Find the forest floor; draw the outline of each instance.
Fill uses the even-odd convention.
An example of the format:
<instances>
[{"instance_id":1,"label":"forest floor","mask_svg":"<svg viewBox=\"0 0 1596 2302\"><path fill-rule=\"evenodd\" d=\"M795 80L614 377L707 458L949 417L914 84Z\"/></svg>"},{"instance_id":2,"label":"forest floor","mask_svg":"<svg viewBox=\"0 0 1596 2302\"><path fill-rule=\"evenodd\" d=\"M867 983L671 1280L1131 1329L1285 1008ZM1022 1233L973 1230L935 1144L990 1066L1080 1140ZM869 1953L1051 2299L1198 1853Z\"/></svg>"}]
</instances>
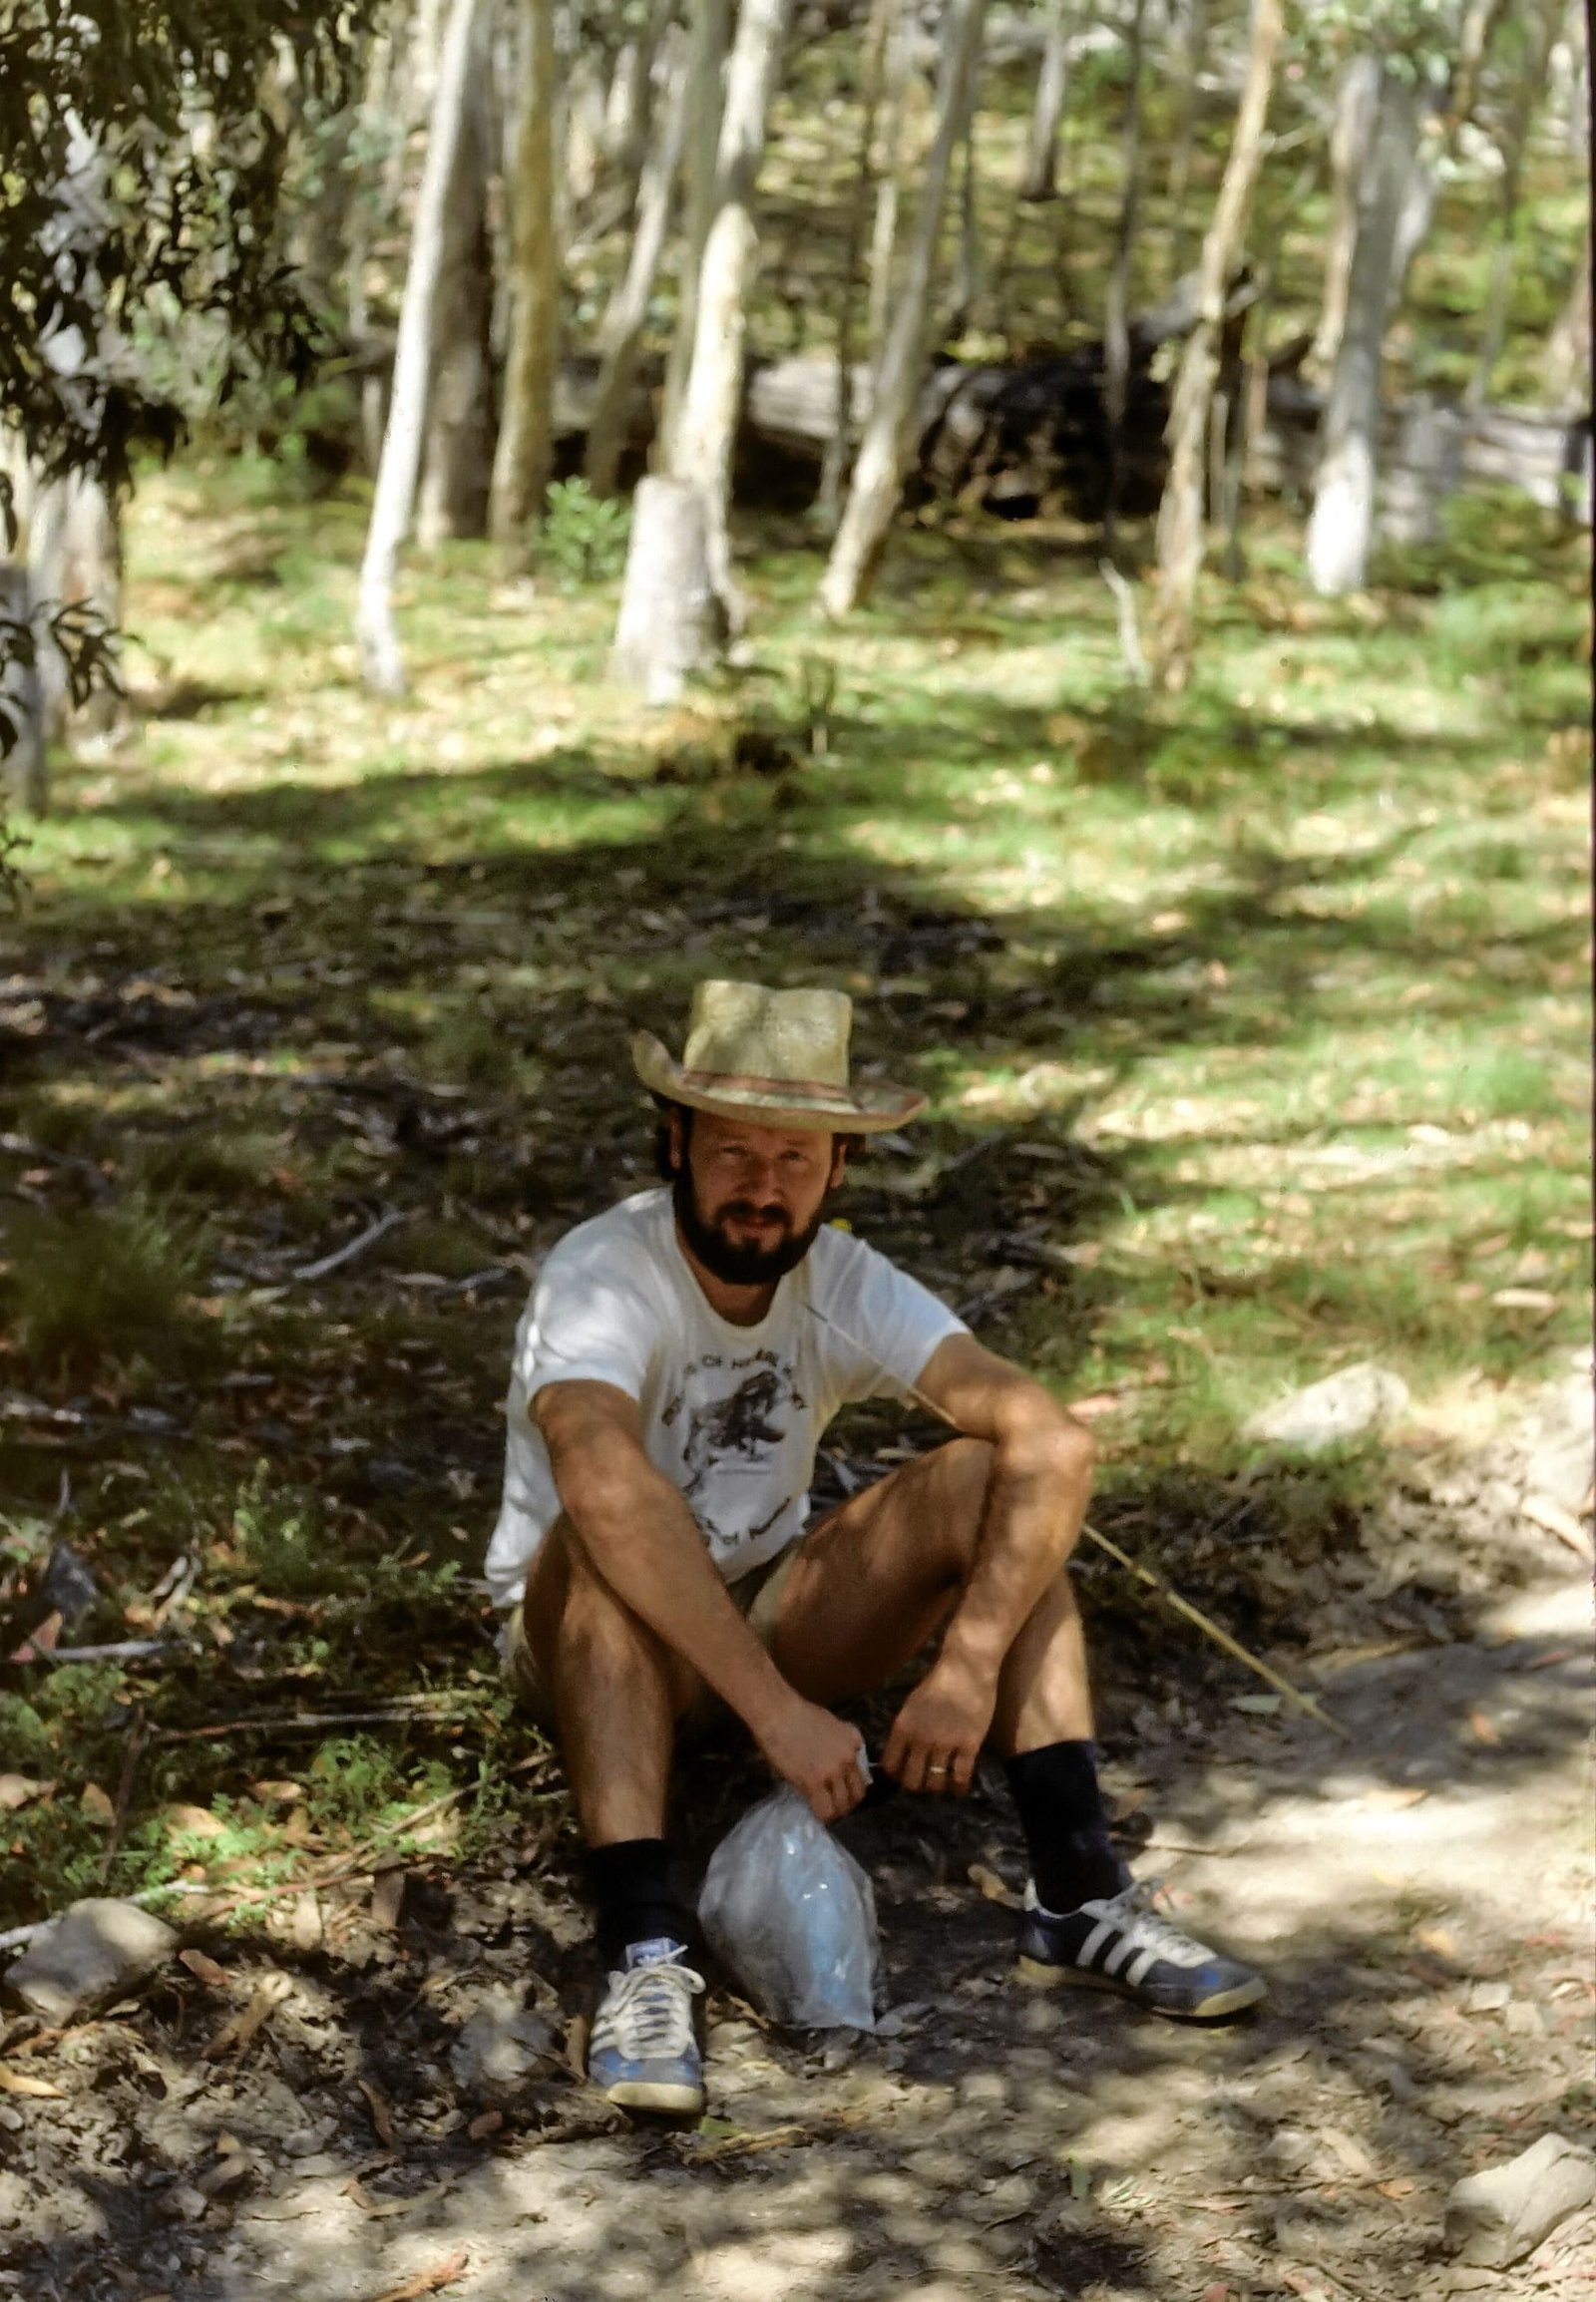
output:
<instances>
[{"instance_id":1,"label":"forest floor","mask_svg":"<svg viewBox=\"0 0 1596 2302\"><path fill-rule=\"evenodd\" d=\"M1062 531L906 536L873 609L838 636L809 621L804 532L767 529L749 558L757 658L681 711L648 719L598 684L614 586L499 585L468 547L406 579L414 696L379 711L352 684L347 620L359 502L282 500L279 475L184 468L143 491L130 542L139 735L72 769L30 851L27 908L0 928L0 1628L6 1928L97 1890L162 1894L191 1951L146 1993L61 2036L13 2016L0 2033L0 2280L23 2295L230 2302L283 2285L310 2302L549 2295L1267 2297L1582 2291L1590 2216L1505 2277L1452 2267L1438 2245L1440 2199L1457 2174L1591 2121L1588 1494L1545 1497L1589 1389L1587 631L1580 545L1515 506L1464 507L1448 548L1392 562L1371 594L1331 607L1297 595L1284 529L1257 537L1247 582L1211 590L1202 679L1177 705L1127 696L1091 539ZM857 996L859 1058L929 1090L929 1120L851 1180L846 1215L1081 1408L1103 1446L1097 1522L1329 1706L1347 1737L1292 1715L1094 1553L1081 1558L1119 1825L1186 1920L1259 1959L1275 1988L1257 2020L1210 2035L1156 2027L1110 2000L1033 1997L1007 1979L1018 1843L1001 1800L895 1801L847 1826L877 1878L892 2015L872 2039L783 2038L716 1986L709 2120L690 2133L625 2127L574 2076L590 1952L558 1767L502 1698L480 1566L495 1503L508 1343L529 1276L560 1231L649 1178L647 1119L623 1058L629 1024L675 1031L697 975L837 981ZM1403 1377L1409 1404L1381 1435L1310 1460L1245 1441L1246 1416L1292 1386L1367 1359ZM450 2060L460 2025L507 1988L549 2017L548 2073L494 2104ZM873 1409L832 1434L825 1476L846 1483L937 1435ZM683 1817L698 1856L758 1783L745 1753L707 1758ZM248 2006L266 2016L241 2056L204 2050ZM148 1654L51 1663L36 1652L132 1641Z\"/></svg>"}]
</instances>

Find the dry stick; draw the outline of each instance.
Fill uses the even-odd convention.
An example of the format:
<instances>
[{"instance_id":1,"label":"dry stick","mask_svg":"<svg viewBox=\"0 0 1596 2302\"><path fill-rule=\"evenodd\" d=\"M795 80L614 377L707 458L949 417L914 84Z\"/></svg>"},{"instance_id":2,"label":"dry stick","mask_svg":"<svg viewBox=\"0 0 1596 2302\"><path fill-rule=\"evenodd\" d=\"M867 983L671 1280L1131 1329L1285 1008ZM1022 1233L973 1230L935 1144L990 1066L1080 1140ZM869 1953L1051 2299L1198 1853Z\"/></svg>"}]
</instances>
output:
<instances>
[{"instance_id":1,"label":"dry stick","mask_svg":"<svg viewBox=\"0 0 1596 2302\"><path fill-rule=\"evenodd\" d=\"M1327 1712L1312 1696L1303 1693L1188 1601L1158 1573L1133 1558L1088 1522L1083 1522L1082 1533L1157 1594L1175 1611L1310 1717L1350 1740L1352 1731ZM879 1357L811 1303L809 1307L815 1317L831 1328L847 1345L869 1357L923 1409L951 1429L961 1430L955 1418L915 1384L902 1382Z\"/></svg>"},{"instance_id":2,"label":"dry stick","mask_svg":"<svg viewBox=\"0 0 1596 2302\"><path fill-rule=\"evenodd\" d=\"M367 1252L408 1219L402 1210L389 1209L364 1231L340 1248L309 1264L297 1268L289 1274L291 1284L309 1283L325 1278Z\"/></svg>"}]
</instances>

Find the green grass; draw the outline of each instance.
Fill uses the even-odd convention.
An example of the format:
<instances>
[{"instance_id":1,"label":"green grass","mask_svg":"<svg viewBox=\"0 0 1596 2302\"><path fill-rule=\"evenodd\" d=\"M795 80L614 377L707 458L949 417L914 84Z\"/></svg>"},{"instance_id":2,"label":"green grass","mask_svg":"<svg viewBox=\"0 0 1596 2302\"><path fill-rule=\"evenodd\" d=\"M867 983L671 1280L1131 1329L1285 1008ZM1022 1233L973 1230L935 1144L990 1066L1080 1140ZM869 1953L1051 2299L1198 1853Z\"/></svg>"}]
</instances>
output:
<instances>
[{"instance_id":1,"label":"green grass","mask_svg":"<svg viewBox=\"0 0 1596 2302\"><path fill-rule=\"evenodd\" d=\"M1582 545L1543 516L1464 505L1448 545L1392 565L1365 602L1303 608L1288 526L1260 514L1247 584L1207 586L1201 676L1178 705L1125 697L1110 602L1090 561L1011 532L903 533L874 605L822 640L808 611L817 562L778 526L743 537L758 659L668 715L649 715L596 681L614 614L614 583L503 593L471 547L407 569L401 610L414 691L393 709L358 693L348 635L362 507L269 496L258 471L191 464L143 489L129 536L136 685L172 705L116 764L69 769L32 849L29 914L0 928L0 977L100 1030L24 1035L0 1097L0 1127L99 1173L7 1153L0 1169L0 1385L105 1418L70 1457L53 1426L0 1424L0 1635L18 1643L49 1542L65 1535L105 1593L79 1638L139 1636L176 1555L200 1561L184 1652L146 1671L25 1670L0 1724L11 1764L59 1788L8 1818L7 1918L94 1883L118 1784L134 1708L168 1728L426 1694L430 1715L278 1741L248 1732L152 1743L135 1781L115 1882L298 1876L283 1803L250 1786L289 1783L318 1840L355 1849L438 1785L484 1842L517 1810L503 1767L536 1746L505 1711L476 1576L495 1506L504 1375L526 1271L562 1229L650 1178L647 1114L624 1060L631 1026L678 1030L692 981L712 971L831 983L855 994L857 1056L931 1095L910 1156L879 1148L848 1186L850 1218L957 1303L983 1293L1015 1233L1063 1251L980 1328L1070 1399L1099 1394L1106 1504L1151 1510L1169 1572L1197 1574L1250 1624L1273 1604L1263 1546L1210 1557L1198 1534L1248 1456L1239 1425L1263 1401L1355 1358L1380 1358L1409 1381L1419 1431L1470 1376L1496 1413L1589 1338L1588 1038ZM1359 1455L1278 1478L1268 1504L1293 1556L1329 1556L1381 1466ZM312 1288L289 1277L395 1205L409 1220L360 1263ZM175 1848L164 1813L211 1804L230 1836ZM836 668L825 754L812 749L817 651ZM505 1280L472 1296L451 1287L495 1264Z\"/></svg>"}]
</instances>

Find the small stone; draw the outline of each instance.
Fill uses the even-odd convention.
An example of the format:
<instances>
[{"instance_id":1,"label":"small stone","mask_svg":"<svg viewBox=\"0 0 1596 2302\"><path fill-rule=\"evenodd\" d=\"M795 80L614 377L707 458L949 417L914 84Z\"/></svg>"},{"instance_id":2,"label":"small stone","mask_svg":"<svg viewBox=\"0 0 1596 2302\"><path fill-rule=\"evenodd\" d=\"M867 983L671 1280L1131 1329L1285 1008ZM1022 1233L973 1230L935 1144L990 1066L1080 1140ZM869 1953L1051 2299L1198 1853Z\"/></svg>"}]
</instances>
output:
<instances>
[{"instance_id":1,"label":"small stone","mask_svg":"<svg viewBox=\"0 0 1596 2302\"><path fill-rule=\"evenodd\" d=\"M1466 2177L1454 2185L1446 2201L1444 2229L1447 2247L1464 2263L1502 2270L1524 2258L1563 2220L1596 2197L1596 2156L1556 2133L1546 2134L1511 2161Z\"/></svg>"},{"instance_id":2,"label":"small stone","mask_svg":"<svg viewBox=\"0 0 1596 2302\"><path fill-rule=\"evenodd\" d=\"M543 2016L521 2010L515 1993L501 1993L489 1998L465 2024L450 2051L450 2068L457 2084L465 2094L483 2097L496 2104L512 2098L541 2068L547 2071L559 2059L558 2042L552 2024Z\"/></svg>"},{"instance_id":3,"label":"small stone","mask_svg":"<svg viewBox=\"0 0 1596 2302\"><path fill-rule=\"evenodd\" d=\"M90 1898L76 1904L49 1926L11 1967L5 1979L7 1989L35 2014L53 2025L63 2025L131 1990L172 1957L180 1938L173 1928L136 1904L111 1898Z\"/></svg>"},{"instance_id":4,"label":"small stone","mask_svg":"<svg viewBox=\"0 0 1596 2302\"><path fill-rule=\"evenodd\" d=\"M1340 1441L1350 1440L1396 1420L1406 1410L1410 1394L1401 1377L1371 1362L1361 1362L1341 1370L1258 1411L1242 1426L1245 1439L1292 1447L1313 1455Z\"/></svg>"},{"instance_id":5,"label":"small stone","mask_svg":"<svg viewBox=\"0 0 1596 2302\"><path fill-rule=\"evenodd\" d=\"M1473 1985L1467 1995L1467 2008L1470 2013L1495 2013L1507 2007L1511 1998L1510 1986L1505 1981L1480 1981Z\"/></svg>"}]
</instances>

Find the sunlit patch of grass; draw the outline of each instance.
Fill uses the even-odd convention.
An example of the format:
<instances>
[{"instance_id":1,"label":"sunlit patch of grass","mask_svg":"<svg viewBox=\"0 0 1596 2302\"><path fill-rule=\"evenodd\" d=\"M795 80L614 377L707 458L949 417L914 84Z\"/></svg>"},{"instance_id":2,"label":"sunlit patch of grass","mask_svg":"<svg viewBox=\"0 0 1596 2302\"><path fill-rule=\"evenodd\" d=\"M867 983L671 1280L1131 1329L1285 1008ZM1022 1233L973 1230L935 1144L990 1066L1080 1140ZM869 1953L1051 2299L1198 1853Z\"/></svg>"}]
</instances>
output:
<instances>
[{"instance_id":1,"label":"sunlit patch of grass","mask_svg":"<svg viewBox=\"0 0 1596 2302\"><path fill-rule=\"evenodd\" d=\"M284 1160L285 1138L259 1129L201 1126L160 1138L148 1139L137 1145L131 1163L143 1186L154 1195L174 1193L226 1200L236 1192L264 1189Z\"/></svg>"},{"instance_id":2,"label":"sunlit patch of grass","mask_svg":"<svg viewBox=\"0 0 1596 2302\"><path fill-rule=\"evenodd\" d=\"M176 1342L185 1324L185 1305L203 1268L204 1238L201 1226L167 1203L135 1193L107 1207L63 1215L28 1208L7 1212L1 1234L7 1266L1 1285L22 1355L41 1370L83 1372L102 1359L124 1357L135 1350L150 1354Z\"/></svg>"}]
</instances>

